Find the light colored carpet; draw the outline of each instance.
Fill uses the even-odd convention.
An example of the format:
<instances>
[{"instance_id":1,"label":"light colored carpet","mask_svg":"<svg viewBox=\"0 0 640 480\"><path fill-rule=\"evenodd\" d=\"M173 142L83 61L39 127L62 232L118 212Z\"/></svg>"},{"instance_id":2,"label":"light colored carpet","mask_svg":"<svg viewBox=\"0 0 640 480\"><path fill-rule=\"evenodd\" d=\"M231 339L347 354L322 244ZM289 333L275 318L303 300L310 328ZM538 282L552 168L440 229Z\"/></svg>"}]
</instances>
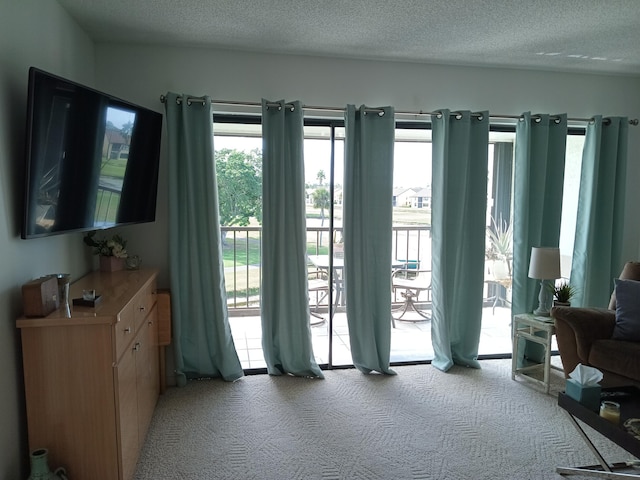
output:
<instances>
[{"instance_id":1,"label":"light colored carpet","mask_svg":"<svg viewBox=\"0 0 640 480\"><path fill-rule=\"evenodd\" d=\"M248 376L232 384L217 380L191 381L185 388L170 388L160 399L138 465L136 479L185 479L266 480L313 479L326 480L349 479L454 479L458 480L537 479L559 479L554 467L595 464L595 460L562 409L557 406L557 392L564 389L564 380L555 372L552 392L548 395L520 380L511 381L509 360L484 360L480 370L455 367L445 374L429 365L395 367L398 376L365 375L353 369L326 371L324 381L290 377ZM587 430L609 461L630 460L631 456L593 431Z\"/></svg>"}]
</instances>

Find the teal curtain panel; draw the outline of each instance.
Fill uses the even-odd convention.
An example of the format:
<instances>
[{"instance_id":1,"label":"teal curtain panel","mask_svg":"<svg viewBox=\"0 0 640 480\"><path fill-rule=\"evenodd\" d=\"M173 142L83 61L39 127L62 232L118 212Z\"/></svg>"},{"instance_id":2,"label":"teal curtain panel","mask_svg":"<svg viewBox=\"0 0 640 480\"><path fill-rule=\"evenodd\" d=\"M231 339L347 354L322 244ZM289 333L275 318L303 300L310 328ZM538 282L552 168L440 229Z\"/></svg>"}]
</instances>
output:
<instances>
[{"instance_id":1,"label":"teal curtain panel","mask_svg":"<svg viewBox=\"0 0 640 480\"><path fill-rule=\"evenodd\" d=\"M300 102L271 102L262 99L263 164L262 293L261 303L262 345L268 372L272 375L290 374L297 376L324 378L322 373L314 358L311 339L307 273L305 197L303 110Z\"/></svg>"},{"instance_id":2,"label":"teal curtain panel","mask_svg":"<svg viewBox=\"0 0 640 480\"><path fill-rule=\"evenodd\" d=\"M628 117L603 118L596 115L593 122L587 126L583 157L574 249L572 263L571 282L577 290L571 305L590 307L606 307L614 287L613 280L621 271L626 259L621 258L622 239L624 223L627 159Z\"/></svg>"},{"instance_id":3,"label":"teal curtain panel","mask_svg":"<svg viewBox=\"0 0 640 480\"><path fill-rule=\"evenodd\" d=\"M169 92L165 103L169 154L169 245L171 276L172 314L177 385L184 386L188 378L217 377L232 381L243 376L243 371L236 352L229 325L225 284L213 142L213 120L210 99L206 96L204 102L179 101L179 95Z\"/></svg>"},{"instance_id":4,"label":"teal curtain panel","mask_svg":"<svg viewBox=\"0 0 640 480\"><path fill-rule=\"evenodd\" d=\"M347 318L353 363L363 373L377 372L385 374L396 374L390 367L391 314L392 209L395 121L393 108L368 109L364 106L357 108L353 105L348 105L345 111L345 148L343 214L344 252L344 274Z\"/></svg>"},{"instance_id":5,"label":"teal curtain panel","mask_svg":"<svg viewBox=\"0 0 640 480\"><path fill-rule=\"evenodd\" d=\"M528 278L529 264L532 247L559 247L565 163L567 128L567 114L550 116L546 114L532 116L530 112L525 112L516 126L514 193L513 272L512 313L516 314L532 312L537 305L540 281Z\"/></svg>"},{"instance_id":6,"label":"teal curtain panel","mask_svg":"<svg viewBox=\"0 0 640 480\"><path fill-rule=\"evenodd\" d=\"M566 114L552 116L545 114L532 116L530 112L524 112L516 127L516 148L515 152L513 262L512 314L533 312L538 303L538 297L540 289L540 280L528 278L529 265L532 247L558 247L560 234L566 150L567 124ZM518 366L523 366L524 357L536 362L542 361L543 349L540 345L520 339L525 345L520 345L517 352L523 352L517 360Z\"/></svg>"},{"instance_id":7,"label":"teal curtain panel","mask_svg":"<svg viewBox=\"0 0 640 480\"><path fill-rule=\"evenodd\" d=\"M480 368L477 360L482 316L487 203L489 119L488 112L473 115L468 111L452 113L448 110L440 110L441 114L433 117L433 187L432 210L432 261L433 301L432 338L434 353L432 365L443 371L448 371L454 364Z\"/></svg>"}]
</instances>

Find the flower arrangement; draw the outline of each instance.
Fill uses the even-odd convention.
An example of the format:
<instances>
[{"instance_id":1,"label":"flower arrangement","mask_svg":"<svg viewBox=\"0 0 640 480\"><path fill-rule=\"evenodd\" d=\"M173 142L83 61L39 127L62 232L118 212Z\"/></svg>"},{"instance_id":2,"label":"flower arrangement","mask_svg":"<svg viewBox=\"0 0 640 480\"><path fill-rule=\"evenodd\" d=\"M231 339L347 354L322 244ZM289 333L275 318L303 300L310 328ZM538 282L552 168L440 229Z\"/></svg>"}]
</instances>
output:
<instances>
[{"instance_id":1,"label":"flower arrangement","mask_svg":"<svg viewBox=\"0 0 640 480\"><path fill-rule=\"evenodd\" d=\"M84 238L84 243L89 246L94 248L94 254L103 257L114 257L123 259L128 257L126 246L127 242L121 236L117 234L110 238L98 239L94 238L97 231L93 231L86 234Z\"/></svg>"}]
</instances>

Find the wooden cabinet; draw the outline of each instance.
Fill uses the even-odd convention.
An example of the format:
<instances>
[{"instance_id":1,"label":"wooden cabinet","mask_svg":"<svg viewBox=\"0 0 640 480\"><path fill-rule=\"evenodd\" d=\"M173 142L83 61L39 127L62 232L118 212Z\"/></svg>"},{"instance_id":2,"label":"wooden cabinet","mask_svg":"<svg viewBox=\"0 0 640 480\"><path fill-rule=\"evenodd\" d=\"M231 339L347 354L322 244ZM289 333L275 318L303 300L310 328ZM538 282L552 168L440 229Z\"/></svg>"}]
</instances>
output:
<instances>
[{"instance_id":1,"label":"wooden cabinet","mask_svg":"<svg viewBox=\"0 0 640 480\"><path fill-rule=\"evenodd\" d=\"M100 480L127 480L133 477L140 449L144 441L159 393L160 377L156 283L157 272L153 270L94 272L71 284L70 298L80 298L84 289L95 289L102 301L94 308L71 306L70 316L62 309L42 318L20 318L16 326L21 329L29 443L29 449L48 448L50 466L64 466L70 478Z\"/></svg>"}]
</instances>

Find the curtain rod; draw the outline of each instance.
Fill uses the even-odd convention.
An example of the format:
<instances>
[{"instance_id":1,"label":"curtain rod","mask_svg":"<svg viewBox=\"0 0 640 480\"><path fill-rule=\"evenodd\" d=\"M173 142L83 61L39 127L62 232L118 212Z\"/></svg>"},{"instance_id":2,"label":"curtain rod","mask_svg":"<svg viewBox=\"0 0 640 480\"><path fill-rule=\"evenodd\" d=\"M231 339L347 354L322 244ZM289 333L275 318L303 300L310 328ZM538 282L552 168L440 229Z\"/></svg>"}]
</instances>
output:
<instances>
[{"instance_id":1,"label":"curtain rod","mask_svg":"<svg viewBox=\"0 0 640 480\"><path fill-rule=\"evenodd\" d=\"M233 106L261 107L263 103L257 102L253 102L226 100L218 100L210 99L211 104ZM426 116L435 116L440 118L442 112L428 112L420 110L421 111L395 111L395 115ZM308 110L332 112L344 112L346 108L340 107L314 106L307 105L303 105L303 109ZM490 114L488 118L497 119L506 119L521 120L523 115L506 115ZM567 118L567 122L574 122L589 123L594 121L594 118ZM202 97L187 97L186 101L189 105L195 102L204 104L206 98ZM635 126L639 125L639 120L636 118L627 120L629 124ZM369 108L366 112L375 112L382 114L384 110L373 108ZM281 107L281 103L267 103L267 107ZM167 99L165 95L161 95L160 98L161 103L166 103ZM472 112L472 116L481 118L482 114ZM178 96L176 100L180 104L183 100L183 96ZM293 108L293 104L285 104L285 108ZM559 122L559 117L551 115L549 116ZM541 118L537 115L532 115L538 122ZM459 112L451 112L452 115L459 115Z\"/></svg>"}]
</instances>

